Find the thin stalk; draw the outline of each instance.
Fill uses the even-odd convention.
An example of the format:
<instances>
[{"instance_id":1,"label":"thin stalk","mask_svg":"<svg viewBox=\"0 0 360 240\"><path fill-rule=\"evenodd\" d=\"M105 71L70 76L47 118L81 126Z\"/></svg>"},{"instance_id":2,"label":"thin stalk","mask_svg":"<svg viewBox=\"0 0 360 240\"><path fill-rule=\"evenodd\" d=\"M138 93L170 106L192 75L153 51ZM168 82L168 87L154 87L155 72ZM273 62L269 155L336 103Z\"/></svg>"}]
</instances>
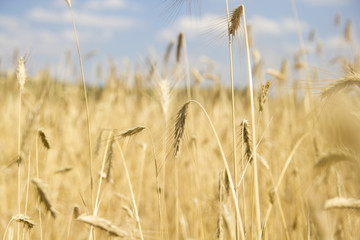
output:
<instances>
[{"instance_id":1,"label":"thin stalk","mask_svg":"<svg viewBox=\"0 0 360 240\"><path fill-rule=\"evenodd\" d=\"M179 219L180 215L179 196L179 182L178 169L179 159L175 159L175 195L176 212L175 221L175 239L178 240L179 238Z\"/></svg>"},{"instance_id":2,"label":"thin stalk","mask_svg":"<svg viewBox=\"0 0 360 240\"><path fill-rule=\"evenodd\" d=\"M311 79L311 75L309 70L306 52L305 49L305 45L304 43L300 25L300 23L296 7L295 0L291 0L292 6L292 10L295 18L297 31L298 35L299 42L300 46L300 50L302 55L304 59L305 65L305 69L307 82L306 93L304 102L305 106L305 109L307 113L309 112L311 105L310 107L311 98L312 98L310 89L312 89Z\"/></svg>"},{"instance_id":3,"label":"thin stalk","mask_svg":"<svg viewBox=\"0 0 360 240\"><path fill-rule=\"evenodd\" d=\"M5 230L2 240L5 240L6 235L9 227L12 222L13 222L14 218L13 216L10 221L8 223Z\"/></svg>"},{"instance_id":4,"label":"thin stalk","mask_svg":"<svg viewBox=\"0 0 360 240\"><path fill-rule=\"evenodd\" d=\"M20 187L21 181L21 170L20 166L21 162L21 117L22 93L22 89L20 86L19 91L19 109L18 128L18 169L17 167L18 173L17 186L18 214L21 214L21 185ZM19 240L20 236L20 223L18 223L17 226L17 240Z\"/></svg>"},{"instance_id":5,"label":"thin stalk","mask_svg":"<svg viewBox=\"0 0 360 240\"><path fill-rule=\"evenodd\" d=\"M194 103L198 105L205 115L210 125L217 142L218 146L220 150L223 162L225 166L226 172L227 173L229 177L229 181L231 192L235 207L236 211L237 220L239 223L240 232L242 239L245 239L245 235L244 231L240 212L238 204L238 201L236 196L234 184L232 179L230 170L227 161L225 154L222 147L221 143L214 126L208 114L204 108L198 101L192 100L191 99L190 103Z\"/></svg>"},{"instance_id":6,"label":"thin stalk","mask_svg":"<svg viewBox=\"0 0 360 240\"><path fill-rule=\"evenodd\" d=\"M254 174L254 182L255 200L255 204L257 221L258 237L262 236L261 235L261 218L260 203L259 194L258 173L257 161L256 146L256 130L255 111L254 100L253 91L252 72L250 60L249 42L248 41L247 26L245 12L245 6L244 8L243 15L242 15L244 23L244 30L245 38L246 50L248 66L248 73L249 87L251 104L251 108L252 126L253 146L254 154L253 152Z\"/></svg>"},{"instance_id":7,"label":"thin stalk","mask_svg":"<svg viewBox=\"0 0 360 240\"><path fill-rule=\"evenodd\" d=\"M140 236L141 239L144 240L143 236L142 229L139 217L137 208L136 203L132 186L128 170L123 152L119 143L119 139L118 141L117 139L116 144L119 150L121 156L121 160L124 167L125 172L129 187L131 195L132 203L135 213L136 220L138 225Z\"/></svg>"},{"instance_id":8,"label":"thin stalk","mask_svg":"<svg viewBox=\"0 0 360 240\"><path fill-rule=\"evenodd\" d=\"M242 135L241 146L241 165L244 175L245 173L248 165L248 161L247 160L245 164L244 157L244 131L245 125L243 125L243 127L241 131ZM242 186L242 200L243 198L242 208L244 223L245 225L246 223L246 217L245 210L246 196L245 181L243 181ZM240 186L240 184L238 184L236 188L238 189ZM244 224L244 228L246 229L246 227ZM237 182L234 183L237 184ZM241 180L240 181L241 183Z\"/></svg>"},{"instance_id":9,"label":"thin stalk","mask_svg":"<svg viewBox=\"0 0 360 240\"><path fill-rule=\"evenodd\" d=\"M273 201L276 201L278 205L281 218L283 226L285 230L286 239L289 240L290 240L290 237L288 228L286 222L285 216L281 202L279 195L277 191L275 191L274 194L276 199ZM269 168L269 173L272 185L275 189L275 184L272 173L271 172ZM262 230L262 237L260 238L264 239L265 223L264 226ZM266 216L265 219L268 219L270 214L270 211L268 211ZM273 205L273 203L270 204Z\"/></svg>"},{"instance_id":10,"label":"thin stalk","mask_svg":"<svg viewBox=\"0 0 360 240\"><path fill-rule=\"evenodd\" d=\"M104 171L107 154L110 142L112 137L113 131L110 131L107 142L103 159L102 167L101 169L99 181L98 189L96 197L94 209L93 214L95 216L97 216L98 210L100 206L99 198L100 196L101 184L102 186L103 175L102 175ZM91 240L92 238L92 236L95 230L93 226L91 226L90 231L89 239Z\"/></svg>"},{"instance_id":11,"label":"thin stalk","mask_svg":"<svg viewBox=\"0 0 360 240\"><path fill-rule=\"evenodd\" d=\"M113 131L110 131L107 142L104 154L103 160L100 177L99 178L99 182L98 189L96 197L94 210L93 215L96 216L98 216L97 215L100 205L99 199L100 195L101 188L102 184L103 176L102 174L104 173L105 165L108 154L107 155L108 151L112 137L113 133Z\"/></svg>"},{"instance_id":12,"label":"thin stalk","mask_svg":"<svg viewBox=\"0 0 360 240\"><path fill-rule=\"evenodd\" d=\"M30 169L31 163L30 152L29 150L28 159L28 171L27 182L26 195L25 206L24 215L27 216L28 200L29 193L30 177L30 171L31 167ZM22 239L26 238L25 237L25 230L24 232L25 225L23 228L23 235Z\"/></svg>"},{"instance_id":13,"label":"thin stalk","mask_svg":"<svg viewBox=\"0 0 360 240\"><path fill-rule=\"evenodd\" d=\"M39 177L39 169L38 152L38 134L36 134L36 144L35 148L36 154L36 175L38 179ZM41 211L41 207L40 204L38 210L39 218L40 234L40 240L44 239L43 238L42 229L42 222Z\"/></svg>"},{"instance_id":14,"label":"thin stalk","mask_svg":"<svg viewBox=\"0 0 360 240\"><path fill-rule=\"evenodd\" d=\"M155 155L154 141L150 130L151 129L145 128L148 132L151 139L153 153L155 169L156 178L157 190L158 201L159 215L160 223L161 239L163 239L163 217L161 199L160 184L159 177L158 166L157 161Z\"/></svg>"},{"instance_id":15,"label":"thin stalk","mask_svg":"<svg viewBox=\"0 0 360 240\"><path fill-rule=\"evenodd\" d=\"M274 191L277 196L277 194L278 190L288 168L295 153L295 152L305 138L309 133L305 133L297 142L293 148L286 161L276 185L275 184ZM265 220L263 229L265 229L270 213L273 205L271 204L268 208Z\"/></svg>"},{"instance_id":16,"label":"thin stalk","mask_svg":"<svg viewBox=\"0 0 360 240\"><path fill-rule=\"evenodd\" d=\"M232 110L232 124L233 144L233 153L234 173L234 181L236 184L237 180L237 166L236 161L237 157L236 150L236 141L235 110L234 87L233 72L232 48L232 41L230 33L230 18L228 4L228 0L225 0L226 4L227 18L228 29L229 45L229 51L230 67L231 87ZM239 217L235 216L236 228L236 239L239 239L238 232L238 224L239 226L238 218ZM237 187L235 190L235 195L237 198ZM237 215L238 213L234 214Z\"/></svg>"},{"instance_id":17,"label":"thin stalk","mask_svg":"<svg viewBox=\"0 0 360 240\"><path fill-rule=\"evenodd\" d=\"M184 53L185 69L186 73L187 89L187 93L188 101L192 100L191 99L191 94L190 77L189 65L188 54L186 42L185 35L183 35L183 45Z\"/></svg>"},{"instance_id":18,"label":"thin stalk","mask_svg":"<svg viewBox=\"0 0 360 240\"><path fill-rule=\"evenodd\" d=\"M76 41L77 49L79 60L81 70L82 82L83 86L84 94L86 109L87 122L88 140L89 147L90 165L90 178L91 198L91 206L92 210L94 208L93 203L93 174L92 176L93 168L93 160L92 147L91 134L91 130L89 112L88 102L86 85L85 80L84 73L81 56L78 38L75 24L74 17L72 10L73 9L69 6L72 19L75 37Z\"/></svg>"},{"instance_id":19,"label":"thin stalk","mask_svg":"<svg viewBox=\"0 0 360 240\"><path fill-rule=\"evenodd\" d=\"M197 195L199 206L197 206L197 214L199 218L200 224L200 237L197 237L202 240L205 239L204 235L204 230L203 217L203 213L202 209L200 205L200 201L201 197L199 179L199 169L198 162L199 156L198 152L197 145L194 140L193 142L192 140L192 145L194 156L194 161L193 159L194 167L195 183Z\"/></svg>"}]
</instances>

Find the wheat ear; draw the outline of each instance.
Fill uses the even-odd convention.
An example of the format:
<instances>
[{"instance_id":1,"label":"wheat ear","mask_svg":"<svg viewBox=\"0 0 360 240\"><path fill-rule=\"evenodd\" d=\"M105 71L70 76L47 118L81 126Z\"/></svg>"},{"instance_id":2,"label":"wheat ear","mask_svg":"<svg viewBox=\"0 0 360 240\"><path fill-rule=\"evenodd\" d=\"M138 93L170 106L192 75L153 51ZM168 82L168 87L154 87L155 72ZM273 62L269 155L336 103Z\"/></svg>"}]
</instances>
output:
<instances>
[{"instance_id":1,"label":"wheat ear","mask_svg":"<svg viewBox=\"0 0 360 240\"><path fill-rule=\"evenodd\" d=\"M45 206L47 211L51 214L53 218L56 218L56 212L54 208L52 202L51 204L49 192L47 188L47 186L41 179L37 178L32 178L31 182L32 181L35 184L37 191L40 203L43 203Z\"/></svg>"},{"instance_id":2,"label":"wheat ear","mask_svg":"<svg viewBox=\"0 0 360 240\"><path fill-rule=\"evenodd\" d=\"M359 199L349 198L338 197L327 200L324 204L324 209L327 210L335 208L346 209L346 208L351 209L360 209L360 201Z\"/></svg>"},{"instance_id":3,"label":"wheat ear","mask_svg":"<svg viewBox=\"0 0 360 240\"><path fill-rule=\"evenodd\" d=\"M80 215L76 220L90 225L93 227L95 227L107 232L111 235L115 236L116 237L127 238L131 238L131 234L130 234L126 231L120 228L115 225L110 221L106 219L98 217L99 216L85 215Z\"/></svg>"},{"instance_id":4,"label":"wheat ear","mask_svg":"<svg viewBox=\"0 0 360 240\"><path fill-rule=\"evenodd\" d=\"M18 214L18 215L13 216L7 225L2 239L5 240L6 235L9 227L10 225L13 221L18 222L18 224L24 223L23 224L29 229L30 229L34 227L34 223L33 222L30 218L31 217L26 216L22 214Z\"/></svg>"}]
</instances>

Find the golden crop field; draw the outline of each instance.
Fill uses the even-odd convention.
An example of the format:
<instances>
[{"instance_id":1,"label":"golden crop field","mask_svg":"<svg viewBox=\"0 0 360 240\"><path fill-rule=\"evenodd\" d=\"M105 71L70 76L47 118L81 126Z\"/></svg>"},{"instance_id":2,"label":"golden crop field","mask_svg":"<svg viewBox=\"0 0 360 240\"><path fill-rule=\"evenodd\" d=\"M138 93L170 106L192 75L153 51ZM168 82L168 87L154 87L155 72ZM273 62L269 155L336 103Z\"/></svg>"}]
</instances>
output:
<instances>
[{"instance_id":1,"label":"golden crop field","mask_svg":"<svg viewBox=\"0 0 360 240\"><path fill-rule=\"evenodd\" d=\"M353 46L356 53L354 59L338 58L335 64L342 66L342 75L330 82L318 82L316 73L308 65L305 50L300 48L294 67L284 60L280 70L266 69L272 81L264 81L264 70L257 58L255 47L250 46L245 14L246 7L241 5L228 14L228 31L230 54L233 47L232 40L236 37L245 42L247 61L245 70L249 72L246 87L233 88L235 79L231 78L231 86L223 85L224 80L212 72L201 72L189 65L184 35L180 32L177 43L169 45L166 57L148 71L137 71L132 85L128 71L119 74L115 67L109 73L103 86L87 86L84 76L77 82L67 83L55 80L48 71L40 71L31 77L26 74L26 56L18 59L18 67L11 72L1 72L0 118L0 212L1 216L0 229L3 239L235 239L358 239L360 235L360 167L359 163L360 145L360 57L357 44ZM306 79L290 82L290 71L303 73ZM168 62L168 57L177 55L175 64ZM80 47L77 37L75 30L74 41ZM234 67L230 55L229 66Z\"/></svg>"}]
</instances>

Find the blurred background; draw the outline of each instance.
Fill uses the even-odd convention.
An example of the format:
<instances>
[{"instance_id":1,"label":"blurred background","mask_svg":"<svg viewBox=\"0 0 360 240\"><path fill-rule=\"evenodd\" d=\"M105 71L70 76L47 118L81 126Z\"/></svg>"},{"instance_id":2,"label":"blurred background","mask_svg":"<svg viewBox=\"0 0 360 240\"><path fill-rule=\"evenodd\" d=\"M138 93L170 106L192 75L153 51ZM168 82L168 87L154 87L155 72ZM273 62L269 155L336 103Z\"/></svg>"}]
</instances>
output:
<instances>
[{"instance_id":1,"label":"blurred background","mask_svg":"<svg viewBox=\"0 0 360 240\"><path fill-rule=\"evenodd\" d=\"M88 84L103 84L111 64L120 70L133 71L140 69L150 69L152 64L162 61L169 42L174 41L175 47L178 32L184 32L187 43L190 65L199 69L209 67L210 60L215 73L220 75L223 84L230 84L228 65L228 49L226 33L226 14L225 1L214 0L194 1L189 5L185 0L183 6L175 1L156 0L152 1L136 0L73 0L72 4ZM80 74L70 12L65 0L42 1L38 0L0 0L0 70L15 70L17 57L27 54L27 68L30 75L46 68L56 79L72 82L77 80ZM310 67L315 67L319 70L321 78L336 79L341 68L333 60L340 54L351 61L355 55L355 50L360 32L360 0L295 0L300 23L299 24L307 53ZM297 26L291 0L276 0L270 1L262 0L240 1L229 0L229 10L236 8L239 4L244 4L248 23L251 27L253 48L259 52L264 69L271 68L280 69L282 59L287 59L292 67L296 61L295 54L299 52L300 47ZM235 76L242 76L236 73L246 72L244 54L245 48L241 43L243 35L240 31L240 37L235 40ZM345 25L351 25L351 39L345 39ZM236 84L246 84L246 80L238 80ZM330 68L333 72L322 70ZM171 60L176 61L173 54Z\"/></svg>"}]
</instances>

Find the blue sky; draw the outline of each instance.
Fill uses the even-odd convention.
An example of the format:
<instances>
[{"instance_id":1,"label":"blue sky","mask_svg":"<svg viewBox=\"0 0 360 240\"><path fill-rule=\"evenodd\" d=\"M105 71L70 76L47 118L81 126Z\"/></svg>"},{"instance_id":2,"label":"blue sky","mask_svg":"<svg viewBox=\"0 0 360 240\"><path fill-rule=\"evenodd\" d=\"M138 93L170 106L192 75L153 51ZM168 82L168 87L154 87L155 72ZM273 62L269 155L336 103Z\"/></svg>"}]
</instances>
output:
<instances>
[{"instance_id":1,"label":"blue sky","mask_svg":"<svg viewBox=\"0 0 360 240\"><path fill-rule=\"evenodd\" d=\"M144 69L148 55L161 62L167 45L171 40L175 41L180 30L185 33L191 66L200 69L204 68L203 58L210 58L215 64L217 73L221 74L223 82L228 83L228 52L227 39L223 35L226 30L225 16L226 14L225 1L217 0L198 1L191 9L190 15L185 3L179 12L169 11L167 5L172 1L154 0L71 0L78 32L81 51L83 56L92 51L96 55L84 61L84 67L88 82L96 83L96 66L101 63L106 73L108 60L111 56L119 70L128 68L129 63L133 70ZM0 55L2 68L14 69L13 55L16 48L21 55L27 53L29 57L27 68L30 75L49 66L55 76L71 81L75 77L71 65L75 64L79 73L75 42L70 13L65 0L0 0ZM300 24L311 64L328 69L327 60L342 54L349 58L353 58L355 45L360 33L360 0L295 0L300 20ZM249 0L241 1L229 0L230 10L241 4L245 5L247 20L252 27L254 46L260 53L266 67L279 68L282 59L287 58L292 62L294 53L300 49L296 30L296 26L290 0ZM245 48L240 43L234 48L237 70L245 70L243 55ZM350 19L353 23L354 42L350 45L343 40L345 22ZM322 42L324 53L322 60L314 55L318 41ZM316 32L314 42L308 42L308 35L313 28ZM334 21L336 13L341 15L341 26L335 26ZM70 51L72 64L65 56L65 51Z\"/></svg>"}]
</instances>

